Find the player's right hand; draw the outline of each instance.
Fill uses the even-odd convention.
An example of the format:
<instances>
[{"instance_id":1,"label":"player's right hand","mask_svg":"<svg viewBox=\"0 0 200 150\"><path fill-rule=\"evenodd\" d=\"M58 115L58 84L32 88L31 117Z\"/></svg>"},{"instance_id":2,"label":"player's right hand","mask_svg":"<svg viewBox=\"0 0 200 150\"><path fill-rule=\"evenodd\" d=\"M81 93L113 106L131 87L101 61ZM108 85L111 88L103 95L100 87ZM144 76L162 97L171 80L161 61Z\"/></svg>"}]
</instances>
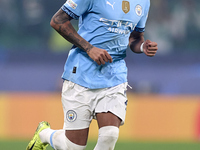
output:
<instances>
[{"instance_id":1,"label":"player's right hand","mask_svg":"<svg viewBox=\"0 0 200 150\"><path fill-rule=\"evenodd\" d=\"M106 63L104 62L108 62L112 63L112 61L113 61L111 56L110 55L106 50L95 47L92 47L87 53L91 58L92 59L99 65L103 65Z\"/></svg>"}]
</instances>

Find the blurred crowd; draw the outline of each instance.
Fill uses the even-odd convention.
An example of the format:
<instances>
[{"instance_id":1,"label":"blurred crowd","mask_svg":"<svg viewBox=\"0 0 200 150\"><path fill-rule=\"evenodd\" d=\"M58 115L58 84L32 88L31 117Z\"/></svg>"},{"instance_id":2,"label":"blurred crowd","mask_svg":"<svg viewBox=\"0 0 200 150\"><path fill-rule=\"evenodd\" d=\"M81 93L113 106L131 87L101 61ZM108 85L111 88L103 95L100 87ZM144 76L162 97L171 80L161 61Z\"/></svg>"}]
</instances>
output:
<instances>
[{"instance_id":1,"label":"blurred crowd","mask_svg":"<svg viewBox=\"0 0 200 150\"><path fill-rule=\"evenodd\" d=\"M182 51L193 52L198 51L198 49L200 45L199 41L200 31L200 1L196 0L175 0L177 1L171 0L164 1L160 0L152 0L151 3L151 8L149 16L149 21L147 25L146 35L151 38L158 42L163 53L168 53L172 51Z\"/></svg>"},{"instance_id":2,"label":"blurred crowd","mask_svg":"<svg viewBox=\"0 0 200 150\"><path fill-rule=\"evenodd\" d=\"M66 0L61 1L33 0L0 0L0 49L6 48L8 49L15 50L19 48L21 49L25 48L26 50L39 49L47 49L52 47L51 43L58 44L56 45L62 44L66 45L66 42L60 42L53 36L57 36L48 24L52 16L65 1ZM200 45L199 39L200 31L200 1L196 0L169 0L165 1L161 0L151 0L151 7L147 24L145 36L155 41L157 41L161 50L163 50L159 52L165 54L175 51L196 52ZM66 49L66 47L64 46L60 48ZM74 22L75 25L78 22Z\"/></svg>"},{"instance_id":3,"label":"blurred crowd","mask_svg":"<svg viewBox=\"0 0 200 150\"><path fill-rule=\"evenodd\" d=\"M13 50L17 50L18 49L23 50L23 48L27 50L32 50L32 49L36 50L45 49L48 45L48 41L51 34L51 29L49 24L50 20L50 19L57 9L61 6L64 1L53 1L49 2L48 0L15 0L17 1L11 0L0 0L0 46L1 48L5 48Z\"/></svg>"}]
</instances>

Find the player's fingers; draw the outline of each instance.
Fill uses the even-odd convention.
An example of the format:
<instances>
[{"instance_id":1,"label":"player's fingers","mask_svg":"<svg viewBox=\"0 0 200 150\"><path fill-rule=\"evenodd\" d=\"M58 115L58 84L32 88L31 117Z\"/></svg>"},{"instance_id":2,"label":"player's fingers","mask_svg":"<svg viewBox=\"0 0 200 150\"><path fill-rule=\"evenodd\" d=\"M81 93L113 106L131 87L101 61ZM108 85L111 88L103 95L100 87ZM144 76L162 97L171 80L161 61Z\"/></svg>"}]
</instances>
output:
<instances>
[{"instance_id":1,"label":"player's fingers","mask_svg":"<svg viewBox=\"0 0 200 150\"><path fill-rule=\"evenodd\" d=\"M98 65L102 65L101 64L99 57L94 56L94 58L92 58Z\"/></svg>"},{"instance_id":2,"label":"player's fingers","mask_svg":"<svg viewBox=\"0 0 200 150\"><path fill-rule=\"evenodd\" d=\"M151 43L147 46L149 47L147 48L149 52L157 51L158 50L157 43L153 42L155 43Z\"/></svg>"},{"instance_id":3,"label":"player's fingers","mask_svg":"<svg viewBox=\"0 0 200 150\"><path fill-rule=\"evenodd\" d=\"M152 42L148 39L145 41L146 43L147 44Z\"/></svg>"},{"instance_id":4,"label":"player's fingers","mask_svg":"<svg viewBox=\"0 0 200 150\"><path fill-rule=\"evenodd\" d=\"M146 49L147 54L146 52L147 56L151 56L150 57L155 55L157 51L157 48L152 48L148 47L147 51Z\"/></svg>"},{"instance_id":5,"label":"player's fingers","mask_svg":"<svg viewBox=\"0 0 200 150\"><path fill-rule=\"evenodd\" d=\"M105 55L111 64L113 62L112 58L107 52Z\"/></svg>"},{"instance_id":6,"label":"player's fingers","mask_svg":"<svg viewBox=\"0 0 200 150\"><path fill-rule=\"evenodd\" d=\"M103 58L101 57L99 57L100 66L101 64L104 65L105 63L105 62Z\"/></svg>"},{"instance_id":7,"label":"player's fingers","mask_svg":"<svg viewBox=\"0 0 200 150\"><path fill-rule=\"evenodd\" d=\"M102 65L101 64L100 60L95 60L95 61L98 65Z\"/></svg>"},{"instance_id":8,"label":"player's fingers","mask_svg":"<svg viewBox=\"0 0 200 150\"><path fill-rule=\"evenodd\" d=\"M148 45L150 47L157 47L157 43L155 42L149 42Z\"/></svg>"},{"instance_id":9,"label":"player's fingers","mask_svg":"<svg viewBox=\"0 0 200 150\"><path fill-rule=\"evenodd\" d=\"M147 56L151 57L155 56L156 53L148 53Z\"/></svg>"},{"instance_id":10,"label":"player's fingers","mask_svg":"<svg viewBox=\"0 0 200 150\"><path fill-rule=\"evenodd\" d=\"M108 62L108 59L105 54L101 54L103 55L101 56L105 62Z\"/></svg>"},{"instance_id":11,"label":"player's fingers","mask_svg":"<svg viewBox=\"0 0 200 150\"><path fill-rule=\"evenodd\" d=\"M158 50L151 51L147 50L147 55L155 55L157 51Z\"/></svg>"},{"instance_id":12,"label":"player's fingers","mask_svg":"<svg viewBox=\"0 0 200 150\"><path fill-rule=\"evenodd\" d=\"M155 52L159 49L156 47L148 47L148 51L151 52Z\"/></svg>"},{"instance_id":13,"label":"player's fingers","mask_svg":"<svg viewBox=\"0 0 200 150\"><path fill-rule=\"evenodd\" d=\"M158 51L149 51L148 54L154 54Z\"/></svg>"}]
</instances>

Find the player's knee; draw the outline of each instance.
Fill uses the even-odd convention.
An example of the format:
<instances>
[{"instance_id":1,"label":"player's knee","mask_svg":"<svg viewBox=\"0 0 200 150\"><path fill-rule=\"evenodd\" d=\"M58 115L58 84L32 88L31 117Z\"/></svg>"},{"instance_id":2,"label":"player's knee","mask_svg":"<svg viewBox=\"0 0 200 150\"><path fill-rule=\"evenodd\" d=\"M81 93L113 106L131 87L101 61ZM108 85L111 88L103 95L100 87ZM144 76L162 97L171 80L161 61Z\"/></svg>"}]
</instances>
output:
<instances>
[{"instance_id":1,"label":"player's knee","mask_svg":"<svg viewBox=\"0 0 200 150\"><path fill-rule=\"evenodd\" d=\"M102 137L102 139L106 139L110 141L117 140L118 138L119 132L119 128L114 126L106 126L99 129L99 137Z\"/></svg>"},{"instance_id":2,"label":"player's knee","mask_svg":"<svg viewBox=\"0 0 200 150\"><path fill-rule=\"evenodd\" d=\"M94 150L103 150L101 149L108 150L113 150L115 146L115 144L118 138L119 132L119 128L114 126L106 126L99 129L99 135L97 144Z\"/></svg>"}]
</instances>

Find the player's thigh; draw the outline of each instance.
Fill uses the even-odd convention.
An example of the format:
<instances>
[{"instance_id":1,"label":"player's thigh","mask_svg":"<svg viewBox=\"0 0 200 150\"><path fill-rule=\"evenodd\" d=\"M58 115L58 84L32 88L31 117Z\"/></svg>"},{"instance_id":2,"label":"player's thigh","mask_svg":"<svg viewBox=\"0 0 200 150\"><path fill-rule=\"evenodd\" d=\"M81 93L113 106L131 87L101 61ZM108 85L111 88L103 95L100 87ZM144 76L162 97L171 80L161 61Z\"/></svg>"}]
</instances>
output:
<instances>
[{"instance_id":1,"label":"player's thigh","mask_svg":"<svg viewBox=\"0 0 200 150\"><path fill-rule=\"evenodd\" d=\"M119 126L124 124L126 114L127 100L126 91L127 83L124 83L117 86L106 89L105 88L104 92L101 94L104 95L98 102L95 109L95 113L98 124L100 128L104 126L115 126L119 127Z\"/></svg>"},{"instance_id":2,"label":"player's thigh","mask_svg":"<svg viewBox=\"0 0 200 150\"><path fill-rule=\"evenodd\" d=\"M62 102L64 114L64 124L63 129L65 130L65 134L68 139L72 142L79 145L86 145L87 140L88 136L89 126L93 117L93 110L89 108L91 108L90 98L89 101L87 98L91 96L88 96L88 89L87 89L69 81L65 81L63 85L62 94Z\"/></svg>"},{"instance_id":3,"label":"player's thigh","mask_svg":"<svg viewBox=\"0 0 200 150\"><path fill-rule=\"evenodd\" d=\"M110 112L106 112L108 113L97 113L96 116L97 121L99 128L106 126L114 126L119 127L121 123L121 119L117 116Z\"/></svg>"},{"instance_id":4,"label":"player's thigh","mask_svg":"<svg viewBox=\"0 0 200 150\"><path fill-rule=\"evenodd\" d=\"M62 95L62 103L64 115L64 125L63 129L66 130L80 130L84 129L89 128L89 126L93 117L93 109L91 109L91 99L87 99L91 97L92 96L88 95L88 89L74 83L67 81L65 81L63 86Z\"/></svg>"}]
</instances>

